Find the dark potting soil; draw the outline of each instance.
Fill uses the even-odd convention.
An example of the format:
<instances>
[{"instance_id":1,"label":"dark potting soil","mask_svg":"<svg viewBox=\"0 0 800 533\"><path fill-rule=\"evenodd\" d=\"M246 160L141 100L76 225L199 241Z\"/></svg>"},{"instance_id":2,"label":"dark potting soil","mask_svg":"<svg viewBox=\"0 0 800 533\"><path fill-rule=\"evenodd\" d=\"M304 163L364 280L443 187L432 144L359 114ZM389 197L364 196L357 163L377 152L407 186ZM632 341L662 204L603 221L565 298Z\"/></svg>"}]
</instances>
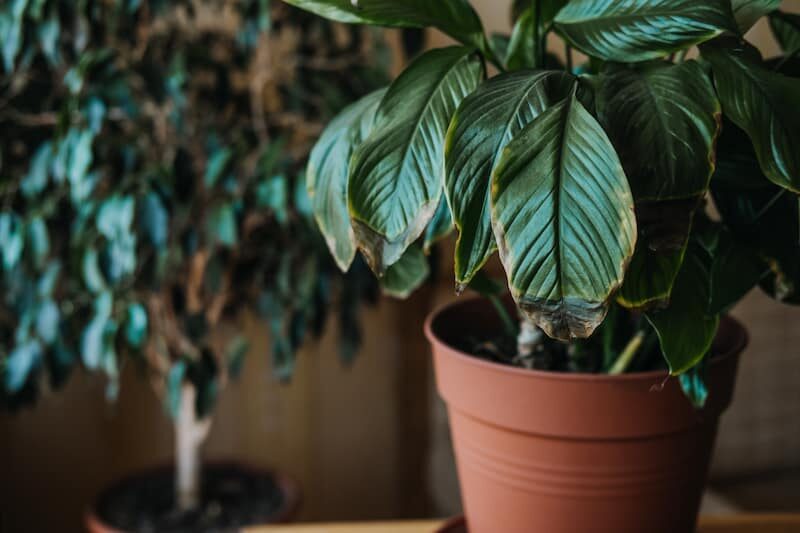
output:
<instances>
[{"instance_id":1,"label":"dark potting soil","mask_svg":"<svg viewBox=\"0 0 800 533\"><path fill-rule=\"evenodd\" d=\"M129 478L114 486L103 494L98 503L97 512L102 521L115 528L134 533L212 533L237 531L242 527L268 523L274 520L284 504L284 495L272 476L263 472L253 471L234 465L207 465L203 472L201 504L195 509L183 512L177 511L174 504L174 475L171 469L155 470L143 475Z\"/></svg>"}]
</instances>

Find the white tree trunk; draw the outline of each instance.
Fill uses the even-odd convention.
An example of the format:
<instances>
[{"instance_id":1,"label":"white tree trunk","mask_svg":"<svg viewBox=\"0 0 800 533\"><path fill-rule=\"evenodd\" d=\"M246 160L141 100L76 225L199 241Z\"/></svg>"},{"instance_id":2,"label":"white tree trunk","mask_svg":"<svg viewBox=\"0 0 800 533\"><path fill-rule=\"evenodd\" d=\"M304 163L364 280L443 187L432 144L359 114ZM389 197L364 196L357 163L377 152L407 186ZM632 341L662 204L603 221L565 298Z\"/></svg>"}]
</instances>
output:
<instances>
[{"instance_id":1,"label":"white tree trunk","mask_svg":"<svg viewBox=\"0 0 800 533\"><path fill-rule=\"evenodd\" d=\"M183 511L195 508L199 503L201 488L201 476L202 470L201 447L209 431L211 422L210 418L199 420L196 414L195 406L196 390L192 384L184 384L181 391L181 400L179 410L175 422L175 492L178 509Z\"/></svg>"}]
</instances>

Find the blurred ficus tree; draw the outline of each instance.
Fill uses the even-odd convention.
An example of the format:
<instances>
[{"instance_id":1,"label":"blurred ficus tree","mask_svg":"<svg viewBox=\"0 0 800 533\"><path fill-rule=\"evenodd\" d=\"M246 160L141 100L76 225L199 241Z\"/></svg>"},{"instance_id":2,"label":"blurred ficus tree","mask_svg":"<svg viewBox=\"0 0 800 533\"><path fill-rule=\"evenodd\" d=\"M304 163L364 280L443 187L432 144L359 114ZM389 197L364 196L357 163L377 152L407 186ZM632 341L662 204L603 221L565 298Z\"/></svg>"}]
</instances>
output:
<instances>
[{"instance_id":1,"label":"blurred ficus tree","mask_svg":"<svg viewBox=\"0 0 800 533\"><path fill-rule=\"evenodd\" d=\"M108 375L108 393L115 396L121 364L139 364L174 416L180 413L181 398L194 402L187 424L196 424L208 414L227 379L239 370L248 342L236 337L222 347L209 335L221 319L251 307L268 322L275 370L280 379L291 376L294 352L308 333L320 333L335 287L340 290L342 354L349 358L358 342L357 305L374 292L374 283L360 272L339 276L311 219L301 166L324 122L347 103L385 83L386 50L372 30L334 25L283 4L271 5L268 0L216 1L109 0L105 1L10 0L0 7L0 131L0 239L2 304L0 308L0 363L2 403L14 405L34 399L39 388L61 384L76 364Z\"/></svg>"}]
</instances>

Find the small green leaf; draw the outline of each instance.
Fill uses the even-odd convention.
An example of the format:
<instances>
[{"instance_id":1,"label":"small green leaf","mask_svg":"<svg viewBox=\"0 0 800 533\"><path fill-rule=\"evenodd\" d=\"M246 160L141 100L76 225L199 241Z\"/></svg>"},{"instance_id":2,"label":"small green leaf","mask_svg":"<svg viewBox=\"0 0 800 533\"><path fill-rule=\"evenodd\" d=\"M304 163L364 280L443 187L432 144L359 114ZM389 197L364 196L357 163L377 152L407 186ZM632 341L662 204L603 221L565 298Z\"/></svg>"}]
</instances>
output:
<instances>
[{"instance_id":1,"label":"small green leaf","mask_svg":"<svg viewBox=\"0 0 800 533\"><path fill-rule=\"evenodd\" d=\"M445 190L459 234L455 250L455 276L457 285L465 286L494 252L496 247L492 231L489 204L489 187L491 175L504 148L519 131L552 105L564 99L575 83L575 78L566 73L553 71L522 71L497 76L483 83L462 102L452 119L447 135L445 151Z\"/></svg>"},{"instance_id":2,"label":"small green leaf","mask_svg":"<svg viewBox=\"0 0 800 533\"><path fill-rule=\"evenodd\" d=\"M211 188L216 184L228 165L231 159L233 154L231 150L227 148L223 148L217 150L210 155L207 162L204 177L204 183L207 188Z\"/></svg>"},{"instance_id":3,"label":"small green leaf","mask_svg":"<svg viewBox=\"0 0 800 533\"><path fill-rule=\"evenodd\" d=\"M83 363L88 369L92 370L113 368L115 356L113 341L116 331L116 323L111 319L112 301L112 294L106 291L99 294L94 300L94 315L84 330L81 337L81 352Z\"/></svg>"},{"instance_id":4,"label":"small green leaf","mask_svg":"<svg viewBox=\"0 0 800 533\"><path fill-rule=\"evenodd\" d=\"M148 315L143 305L137 302L134 302L128 305L127 316L125 324L125 337L129 345L135 348L141 347L147 335L148 323Z\"/></svg>"},{"instance_id":5,"label":"small green leaf","mask_svg":"<svg viewBox=\"0 0 800 533\"><path fill-rule=\"evenodd\" d=\"M734 16L741 34L745 33L755 24L757 20L775 10L780 6L781 0L731 0Z\"/></svg>"},{"instance_id":6,"label":"small green leaf","mask_svg":"<svg viewBox=\"0 0 800 533\"><path fill-rule=\"evenodd\" d=\"M684 393L695 408L700 409L704 407L708 397L708 390L705 382L706 368L706 362L708 358L706 356L701 363L679 376L679 382Z\"/></svg>"},{"instance_id":7,"label":"small green leaf","mask_svg":"<svg viewBox=\"0 0 800 533\"><path fill-rule=\"evenodd\" d=\"M238 239L238 230L235 211L231 204L226 203L216 206L210 213L206 225L206 231L210 244L221 244L227 246L236 246Z\"/></svg>"},{"instance_id":8,"label":"small green leaf","mask_svg":"<svg viewBox=\"0 0 800 533\"><path fill-rule=\"evenodd\" d=\"M169 223L169 216L161 198L156 192L151 191L139 199L137 213L138 226L149 241L152 246L158 249L164 247L168 241Z\"/></svg>"},{"instance_id":9,"label":"small green leaf","mask_svg":"<svg viewBox=\"0 0 800 533\"><path fill-rule=\"evenodd\" d=\"M387 89L380 89L364 97L342 110L325 129L311 152L307 169L307 189L313 203L313 209L316 221L337 264L343 272L348 270L355 256L356 250L355 238L350 222L347 206L347 188L351 157L354 151L370 133L378 106Z\"/></svg>"},{"instance_id":10,"label":"small green leaf","mask_svg":"<svg viewBox=\"0 0 800 533\"><path fill-rule=\"evenodd\" d=\"M0 213L0 255L2 255L3 268L7 271L12 270L17 264L22 255L24 244L23 224L17 215L13 213Z\"/></svg>"},{"instance_id":11,"label":"small green leaf","mask_svg":"<svg viewBox=\"0 0 800 533\"><path fill-rule=\"evenodd\" d=\"M106 289L106 282L99 265L99 256L97 252L94 248L87 248L82 257L82 274L83 280L87 288L93 293L99 293Z\"/></svg>"},{"instance_id":12,"label":"small green leaf","mask_svg":"<svg viewBox=\"0 0 800 533\"><path fill-rule=\"evenodd\" d=\"M491 197L492 224L512 295L522 311L551 337L565 340L588 337L602 321L607 311L609 296L621 285L625 266L633 253L636 240L636 222L633 209L633 198L616 152L599 124L585 108L574 91L571 96L546 110L523 129L505 148L492 176Z\"/></svg>"},{"instance_id":13,"label":"small green leaf","mask_svg":"<svg viewBox=\"0 0 800 533\"><path fill-rule=\"evenodd\" d=\"M406 298L426 280L430 272L428 262L421 248L417 245L413 245L408 248L399 261L392 265L381 280L381 285L383 292L393 297L402 299Z\"/></svg>"},{"instance_id":14,"label":"small green leaf","mask_svg":"<svg viewBox=\"0 0 800 533\"><path fill-rule=\"evenodd\" d=\"M279 223L284 225L288 220L288 187L286 175L278 174L269 177L260 182L256 188L256 202L259 207L268 208Z\"/></svg>"},{"instance_id":15,"label":"small green leaf","mask_svg":"<svg viewBox=\"0 0 800 533\"><path fill-rule=\"evenodd\" d=\"M168 413L173 419L177 418L181 407L182 389L186 372L186 363L182 360L177 360L169 369L166 380L167 393L166 398L166 408Z\"/></svg>"},{"instance_id":16,"label":"small green leaf","mask_svg":"<svg viewBox=\"0 0 800 533\"><path fill-rule=\"evenodd\" d=\"M747 47L731 48L708 45L701 49L703 55L712 65L716 87L725 115L748 134L757 154L762 171L773 183L800 194L800 152L797 148L800 144L800 79L791 78L765 69L759 65L756 50Z\"/></svg>"},{"instance_id":17,"label":"small green leaf","mask_svg":"<svg viewBox=\"0 0 800 533\"><path fill-rule=\"evenodd\" d=\"M699 3L693 0L632 0L623 2L618 0L572 0L555 16L555 27L574 46L588 55L609 61L630 62L641 61L663 57L684 48L709 40L727 31L737 32L729 0L706 0Z\"/></svg>"},{"instance_id":18,"label":"small green leaf","mask_svg":"<svg viewBox=\"0 0 800 533\"><path fill-rule=\"evenodd\" d=\"M20 186L24 196L28 198L32 198L42 192L47 185L51 163L52 163L53 155L52 143L48 141L39 146L31 159L29 170L27 174L23 179Z\"/></svg>"},{"instance_id":19,"label":"small green leaf","mask_svg":"<svg viewBox=\"0 0 800 533\"><path fill-rule=\"evenodd\" d=\"M26 234L27 238L27 245L28 249L32 255L34 265L38 268L42 266L48 257L50 250L50 240L47 227L45 222L40 216L35 216L28 221Z\"/></svg>"},{"instance_id":20,"label":"small green leaf","mask_svg":"<svg viewBox=\"0 0 800 533\"><path fill-rule=\"evenodd\" d=\"M709 256L698 244L690 242L680 271L673 287L669 307L659 311L646 313L647 319L656 330L660 343L661 349L672 375L682 374L699 363L708 352L716 333L720 318L716 315L710 317L706 314L710 288Z\"/></svg>"},{"instance_id":21,"label":"small green leaf","mask_svg":"<svg viewBox=\"0 0 800 533\"><path fill-rule=\"evenodd\" d=\"M373 271L380 275L400 258L407 247L421 235L439 204L442 191L444 160L444 136L452 115L461 100L475 88L483 74L482 65L471 49L460 47L450 47L430 51L417 58L391 85L379 106L373 131L353 154L348 189L348 206L357 243Z\"/></svg>"},{"instance_id":22,"label":"small green leaf","mask_svg":"<svg viewBox=\"0 0 800 533\"><path fill-rule=\"evenodd\" d=\"M4 378L5 388L11 393L17 392L23 388L30 375L40 364L42 355L42 350L40 342L35 339L31 339L15 347L5 361Z\"/></svg>"},{"instance_id":23,"label":"small green leaf","mask_svg":"<svg viewBox=\"0 0 800 533\"><path fill-rule=\"evenodd\" d=\"M686 249L686 245L678 249L654 250L648 246L648 241L640 236L634 254L626 272L623 284L617 294L617 302L624 307L632 309L647 309L665 307L668 303L676 278L681 267Z\"/></svg>"},{"instance_id":24,"label":"small green leaf","mask_svg":"<svg viewBox=\"0 0 800 533\"><path fill-rule=\"evenodd\" d=\"M46 345L53 344L59 334L60 314L59 308L53 300L47 299L39 306L36 318L36 330L39 337Z\"/></svg>"}]
</instances>

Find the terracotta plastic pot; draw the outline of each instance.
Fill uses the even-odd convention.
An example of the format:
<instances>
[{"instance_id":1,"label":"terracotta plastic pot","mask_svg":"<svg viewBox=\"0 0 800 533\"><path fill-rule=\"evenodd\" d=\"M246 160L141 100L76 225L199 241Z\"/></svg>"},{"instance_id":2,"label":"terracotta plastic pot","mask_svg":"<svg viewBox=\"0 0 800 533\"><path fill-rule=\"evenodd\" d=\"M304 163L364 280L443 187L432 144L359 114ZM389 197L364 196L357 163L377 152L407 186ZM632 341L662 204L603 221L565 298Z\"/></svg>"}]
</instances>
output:
<instances>
[{"instance_id":1,"label":"terracotta plastic pot","mask_svg":"<svg viewBox=\"0 0 800 533\"><path fill-rule=\"evenodd\" d=\"M272 476L283 496L283 502L281 506L274 514L268 523L285 523L292 520L301 503L301 492L300 487L294 479L284 474L236 462L226 461L212 461L206 465L217 468L233 467L241 469L266 476ZM104 522L96 511L96 506L92 506L87 511L85 516L86 526L89 533L127 533ZM151 474L159 474L166 471L171 473L174 468L170 465L156 467L139 473L135 477L145 477ZM248 526L257 526L265 524L248 524ZM124 479L118 483L125 483Z\"/></svg>"},{"instance_id":2,"label":"terracotta plastic pot","mask_svg":"<svg viewBox=\"0 0 800 533\"><path fill-rule=\"evenodd\" d=\"M720 415L731 402L739 355L748 342L745 330L733 319L723 318L708 369L709 398L704 410L695 410L681 392L678 381L662 372L631 374L616 376L533 371L487 362L454 348L467 332L475 334L497 332L501 326L492 307L485 300L472 299L447 306L427 318L426 334L432 345L438 391L447 404L465 513L470 533L577 533L682 533L694 530Z\"/></svg>"}]
</instances>

